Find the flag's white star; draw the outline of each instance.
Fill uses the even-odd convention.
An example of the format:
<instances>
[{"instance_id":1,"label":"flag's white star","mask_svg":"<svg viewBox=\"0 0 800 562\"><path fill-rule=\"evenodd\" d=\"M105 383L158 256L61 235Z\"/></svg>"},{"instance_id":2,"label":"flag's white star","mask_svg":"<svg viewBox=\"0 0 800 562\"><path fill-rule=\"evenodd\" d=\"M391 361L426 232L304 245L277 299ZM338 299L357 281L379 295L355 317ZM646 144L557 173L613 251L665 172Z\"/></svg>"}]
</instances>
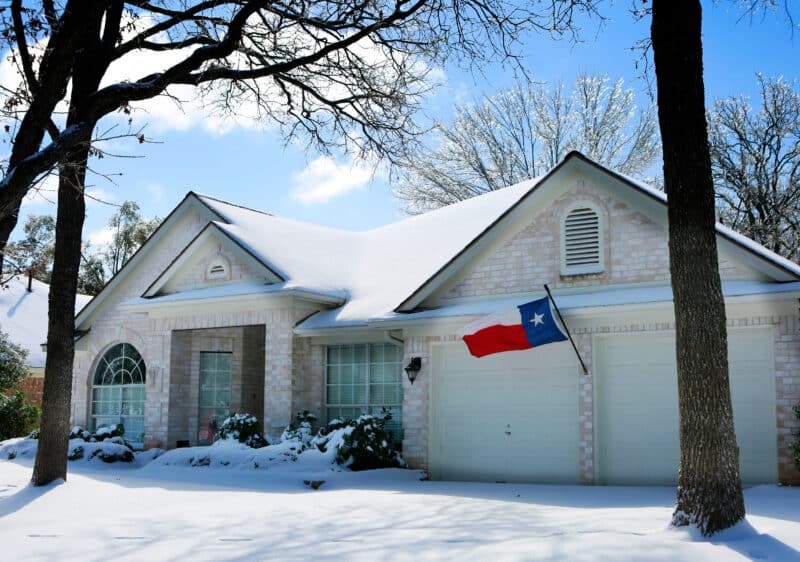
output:
<instances>
[{"instance_id":1,"label":"flag's white star","mask_svg":"<svg viewBox=\"0 0 800 562\"><path fill-rule=\"evenodd\" d=\"M537 326L544 323L543 318L543 314L538 314L534 313L534 315L531 321L534 325L535 326Z\"/></svg>"}]
</instances>

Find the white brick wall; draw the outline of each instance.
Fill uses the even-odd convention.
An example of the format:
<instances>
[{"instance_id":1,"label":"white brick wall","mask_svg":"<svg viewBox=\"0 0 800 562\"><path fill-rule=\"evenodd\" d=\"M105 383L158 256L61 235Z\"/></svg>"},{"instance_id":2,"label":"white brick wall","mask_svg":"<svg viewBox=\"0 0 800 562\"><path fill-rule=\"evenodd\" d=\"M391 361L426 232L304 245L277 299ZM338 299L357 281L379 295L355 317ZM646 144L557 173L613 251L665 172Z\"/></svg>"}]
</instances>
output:
<instances>
[{"instance_id":1,"label":"white brick wall","mask_svg":"<svg viewBox=\"0 0 800 562\"><path fill-rule=\"evenodd\" d=\"M669 268L666 227L658 223L616 198L610 191L579 182L564 191L545 211L533 217L516 235L477 264L458 282L443 294L442 301L457 298L522 293L540 290L545 282L553 288L584 287L599 285L669 281ZM587 201L595 204L603 212L605 259L605 271L598 274L562 276L560 264L560 225L562 216L571 205L578 201ZM754 273L721 253L720 262L721 272L724 278L752 278Z\"/></svg>"}]
</instances>

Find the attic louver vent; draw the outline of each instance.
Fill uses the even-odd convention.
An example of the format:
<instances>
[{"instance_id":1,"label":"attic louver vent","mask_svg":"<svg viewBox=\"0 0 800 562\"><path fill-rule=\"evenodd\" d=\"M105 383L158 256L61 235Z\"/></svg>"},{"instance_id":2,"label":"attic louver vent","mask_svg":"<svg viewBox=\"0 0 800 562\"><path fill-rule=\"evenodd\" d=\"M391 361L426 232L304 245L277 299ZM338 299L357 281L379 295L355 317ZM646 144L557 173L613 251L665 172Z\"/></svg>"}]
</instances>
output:
<instances>
[{"instance_id":1,"label":"attic louver vent","mask_svg":"<svg viewBox=\"0 0 800 562\"><path fill-rule=\"evenodd\" d=\"M588 207L579 207L570 211L564 221L562 243L562 265L563 273L570 274L598 272L603 270L602 263L601 230L600 217L596 211Z\"/></svg>"}]
</instances>

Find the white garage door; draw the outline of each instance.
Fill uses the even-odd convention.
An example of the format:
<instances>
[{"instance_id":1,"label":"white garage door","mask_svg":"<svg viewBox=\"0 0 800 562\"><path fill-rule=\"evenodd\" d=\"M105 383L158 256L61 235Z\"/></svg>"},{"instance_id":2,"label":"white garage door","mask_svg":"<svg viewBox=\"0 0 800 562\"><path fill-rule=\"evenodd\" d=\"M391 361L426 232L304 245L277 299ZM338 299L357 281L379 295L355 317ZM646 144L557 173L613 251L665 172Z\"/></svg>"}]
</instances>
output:
<instances>
[{"instance_id":1,"label":"white garage door","mask_svg":"<svg viewBox=\"0 0 800 562\"><path fill-rule=\"evenodd\" d=\"M595 366L595 409L598 482L610 484L672 484L676 482L679 458L678 404L674 336L624 335L596 339ZM729 332L729 363L735 427L740 451L740 463L743 480L749 483L775 482L777 478L777 443L772 331L768 329L753 329Z\"/></svg>"},{"instance_id":2,"label":"white garage door","mask_svg":"<svg viewBox=\"0 0 800 562\"><path fill-rule=\"evenodd\" d=\"M578 481L578 368L574 353L569 343L552 344L536 349L503 353L478 359L471 356L462 342L434 346L432 353L432 426L430 456L431 476L436 479L481 481L574 483Z\"/></svg>"}]
</instances>

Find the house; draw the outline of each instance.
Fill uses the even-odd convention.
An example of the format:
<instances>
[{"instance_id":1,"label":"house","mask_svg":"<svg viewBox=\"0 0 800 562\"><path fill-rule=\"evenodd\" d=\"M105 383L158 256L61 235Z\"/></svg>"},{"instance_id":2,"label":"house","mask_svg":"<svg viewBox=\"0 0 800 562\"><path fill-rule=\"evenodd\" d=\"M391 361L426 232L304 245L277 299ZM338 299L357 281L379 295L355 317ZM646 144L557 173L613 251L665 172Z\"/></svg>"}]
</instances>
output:
<instances>
[{"instance_id":1,"label":"house","mask_svg":"<svg viewBox=\"0 0 800 562\"><path fill-rule=\"evenodd\" d=\"M262 419L266 432L277 436L295 412L306 409L328 419L391 408L404 455L411 466L427 468L436 479L619 484L670 484L677 480L678 423L673 310L668 268L666 199L663 193L603 167L573 152L546 176L370 231L348 232L293 221L190 192L118 275L77 315L77 329L85 335L77 342L72 411L74 423L95 425L123 420L132 439L145 447L209 443L219 418L230 411L248 411ZM800 400L800 267L718 224L719 265L726 299L733 403L744 482L799 481L789 450L794 419L790 408ZM542 296L549 283L590 373L584 375L569 342L475 359L457 335L460 328L474 319ZM422 369L412 385L402 371L416 357Z\"/></svg>"},{"instance_id":2,"label":"house","mask_svg":"<svg viewBox=\"0 0 800 562\"><path fill-rule=\"evenodd\" d=\"M28 401L41 407L44 378L44 372L46 355L41 346L47 340L49 285L23 275L15 275L0 287L0 330L8 334L11 341L23 347L28 353L26 362L30 370L30 375L23 380L19 387L25 394ZM78 310L87 304L92 297L77 294L76 306Z\"/></svg>"}]
</instances>

